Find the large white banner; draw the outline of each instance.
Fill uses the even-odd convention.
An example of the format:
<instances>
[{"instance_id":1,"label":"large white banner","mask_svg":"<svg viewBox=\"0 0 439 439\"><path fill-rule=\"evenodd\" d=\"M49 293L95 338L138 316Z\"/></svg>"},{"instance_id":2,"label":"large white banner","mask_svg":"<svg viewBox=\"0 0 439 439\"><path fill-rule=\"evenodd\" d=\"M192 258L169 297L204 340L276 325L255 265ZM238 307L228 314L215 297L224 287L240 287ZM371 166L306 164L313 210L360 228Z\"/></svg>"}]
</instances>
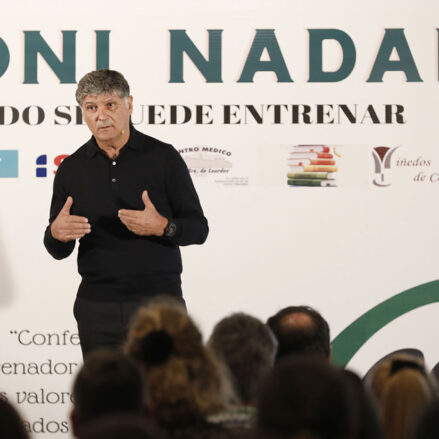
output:
<instances>
[{"instance_id":1,"label":"large white banner","mask_svg":"<svg viewBox=\"0 0 439 439\"><path fill-rule=\"evenodd\" d=\"M183 291L190 311L207 337L215 323L230 312L245 311L264 320L284 306L304 303L316 307L330 323L336 360L363 374L379 357L398 348L415 347L423 351L430 368L439 361L439 351L430 332L436 327L438 307L437 269L439 160L436 124L438 117L438 6L434 2L372 1L360 6L350 1L181 1L78 2L70 5L49 1L29 2L20 0L3 8L0 35L0 322L0 395L18 406L35 438L70 438L68 421L71 382L82 361L72 309L79 280L74 254L62 262L50 258L41 241L47 223L54 174L60 162L90 137L74 98L77 81L90 70L106 67L121 71L130 83L134 100L133 122L139 130L176 146L188 165L210 225L210 234L205 245L183 248Z\"/></svg>"}]
</instances>

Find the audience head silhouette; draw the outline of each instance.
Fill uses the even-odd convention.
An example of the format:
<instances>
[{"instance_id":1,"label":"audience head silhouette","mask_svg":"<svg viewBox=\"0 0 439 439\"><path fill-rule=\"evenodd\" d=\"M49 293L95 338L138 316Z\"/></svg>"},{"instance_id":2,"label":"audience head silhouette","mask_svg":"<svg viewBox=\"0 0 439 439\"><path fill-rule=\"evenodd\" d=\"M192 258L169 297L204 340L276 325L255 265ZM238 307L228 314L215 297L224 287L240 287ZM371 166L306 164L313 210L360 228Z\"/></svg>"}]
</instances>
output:
<instances>
[{"instance_id":1,"label":"audience head silhouette","mask_svg":"<svg viewBox=\"0 0 439 439\"><path fill-rule=\"evenodd\" d=\"M162 303L158 302L140 308L130 327L125 348L127 353L139 361L145 371L146 383L149 399L149 403L161 424L168 427L185 425L199 420L223 407L222 402L222 383L219 369L211 353L203 346L202 335L194 323L180 304L167 301Z\"/></svg>"},{"instance_id":2,"label":"audience head silhouette","mask_svg":"<svg viewBox=\"0 0 439 439\"><path fill-rule=\"evenodd\" d=\"M25 428L24 424L18 412L7 400L0 397L0 438L11 439L30 439L29 435Z\"/></svg>"},{"instance_id":3,"label":"audience head silhouette","mask_svg":"<svg viewBox=\"0 0 439 439\"><path fill-rule=\"evenodd\" d=\"M330 360L331 353L329 325L323 317L313 308L306 306L290 306L281 310L273 316L268 319L267 323L275 335L278 341L277 360L289 355L304 354L302 353L320 355Z\"/></svg>"},{"instance_id":4,"label":"audience head silhouette","mask_svg":"<svg viewBox=\"0 0 439 439\"><path fill-rule=\"evenodd\" d=\"M75 379L73 387L74 406L71 416L74 433L77 435L86 424L100 417L118 413L142 413L144 409L144 388L142 374L137 364L131 359L117 351L103 349L94 351L87 355L81 368Z\"/></svg>"},{"instance_id":5,"label":"audience head silhouette","mask_svg":"<svg viewBox=\"0 0 439 439\"><path fill-rule=\"evenodd\" d=\"M314 438L347 439L353 437L350 394L344 381L342 373L317 357L308 355L295 356L278 362L269 378L265 383L262 390L258 410L258 429L260 438L286 438L291 439Z\"/></svg>"},{"instance_id":6,"label":"audience head silhouette","mask_svg":"<svg viewBox=\"0 0 439 439\"><path fill-rule=\"evenodd\" d=\"M406 437L411 429L416 418L435 394L435 388L433 383L427 375L424 364L416 358L405 355L394 355L377 364L369 377L369 383L378 401L380 416L384 432L388 439L397 439Z\"/></svg>"},{"instance_id":7,"label":"audience head silhouette","mask_svg":"<svg viewBox=\"0 0 439 439\"><path fill-rule=\"evenodd\" d=\"M277 341L269 327L256 318L244 313L236 313L221 320L214 328L208 344L221 361L222 360L229 369L234 389L242 404L249 405L255 405L261 381L268 373L273 365L277 347Z\"/></svg>"}]
</instances>

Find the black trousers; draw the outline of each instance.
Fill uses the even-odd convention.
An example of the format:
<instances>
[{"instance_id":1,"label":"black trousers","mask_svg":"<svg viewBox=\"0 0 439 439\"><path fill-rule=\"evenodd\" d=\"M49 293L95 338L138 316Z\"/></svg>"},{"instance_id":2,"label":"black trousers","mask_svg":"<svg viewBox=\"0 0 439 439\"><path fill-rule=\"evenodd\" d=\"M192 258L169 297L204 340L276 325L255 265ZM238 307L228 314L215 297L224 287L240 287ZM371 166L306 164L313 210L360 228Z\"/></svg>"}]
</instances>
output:
<instances>
[{"instance_id":1,"label":"black trousers","mask_svg":"<svg viewBox=\"0 0 439 439\"><path fill-rule=\"evenodd\" d=\"M77 322L79 338L83 357L93 350L100 348L109 348L120 349L125 341L130 322L139 307L144 304L144 300L140 299L127 302L112 302L92 301L77 297L74 306L74 316ZM181 297L176 299L184 306L186 305Z\"/></svg>"}]
</instances>

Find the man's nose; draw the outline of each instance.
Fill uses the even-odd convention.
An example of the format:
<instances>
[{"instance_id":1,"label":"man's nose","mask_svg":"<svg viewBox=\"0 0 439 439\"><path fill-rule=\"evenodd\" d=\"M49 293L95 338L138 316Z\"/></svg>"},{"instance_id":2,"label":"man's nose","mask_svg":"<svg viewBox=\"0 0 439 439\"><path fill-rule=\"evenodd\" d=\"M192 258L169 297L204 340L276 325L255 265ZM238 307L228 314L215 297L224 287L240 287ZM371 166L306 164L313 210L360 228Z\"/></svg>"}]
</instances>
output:
<instances>
[{"instance_id":1,"label":"man's nose","mask_svg":"<svg viewBox=\"0 0 439 439\"><path fill-rule=\"evenodd\" d=\"M98 107L96 115L98 120L104 120L108 118L107 111L106 113L106 109L103 105L103 107Z\"/></svg>"}]
</instances>

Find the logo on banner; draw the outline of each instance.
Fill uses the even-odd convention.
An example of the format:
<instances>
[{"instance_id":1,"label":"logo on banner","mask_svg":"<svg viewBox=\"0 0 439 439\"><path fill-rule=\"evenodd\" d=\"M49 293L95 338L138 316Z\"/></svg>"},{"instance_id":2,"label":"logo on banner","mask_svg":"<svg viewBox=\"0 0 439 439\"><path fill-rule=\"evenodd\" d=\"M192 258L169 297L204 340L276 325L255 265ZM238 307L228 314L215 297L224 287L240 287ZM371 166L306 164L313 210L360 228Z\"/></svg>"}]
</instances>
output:
<instances>
[{"instance_id":1,"label":"logo on banner","mask_svg":"<svg viewBox=\"0 0 439 439\"><path fill-rule=\"evenodd\" d=\"M394 153L400 146L392 148L383 146L379 146L372 149L372 155L374 159L375 167L375 172L376 176L373 180L374 185L382 187L390 186L391 184L389 175L389 171L391 168L391 160Z\"/></svg>"},{"instance_id":2,"label":"logo on banner","mask_svg":"<svg viewBox=\"0 0 439 439\"><path fill-rule=\"evenodd\" d=\"M232 153L224 149L213 147L202 146L198 147L192 147L180 149L179 151L185 161L190 173L193 175L224 174L229 174L233 166L231 159Z\"/></svg>"},{"instance_id":3,"label":"logo on banner","mask_svg":"<svg viewBox=\"0 0 439 439\"><path fill-rule=\"evenodd\" d=\"M47 170L48 158L46 154L45 154L38 156L36 160L36 177L40 178L44 178L47 177ZM62 154L57 156L56 156L53 161L54 164L56 168L53 170L53 174L56 174L57 169L63 160L67 157L68 157L68 154Z\"/></svg>"},{"instance_id":4,"label":"logo on banner","mask_svg":"<svg viewBox=\"0 0 439 439\"><path fill-rule=\"evenodd\" d=\"M18 150L0 150L0 178L18 178Z\"/></svg>"},{"instance_id":5,"label":"logo on banner","mask_svg":"<svg viewBox=\"0 0 439 439\"><path fill-rule=\"evenodd\" d=\"M184 160L192 177L197 178L204 178L217 184L221 184L229 186L237 186L248 185L248 176L237 176L233 164L232 153L229 149L225 149L221 147L201 146L196 146L192 147L185 147L178 150Z\"/></svg>"},{"instance_id":6,"label":"logo on banner","mask_svg":"<svg viewBox=\"0 0 439 439\"><path fill-rule=\"evenodd\" d=\"M335 146L307 144L293 145L288 152L287 163L288 168L287 177L287 184L291 187L337 187L337 173L338 171L337 158L341 156Z\"/></svg>"}]
</instances>

